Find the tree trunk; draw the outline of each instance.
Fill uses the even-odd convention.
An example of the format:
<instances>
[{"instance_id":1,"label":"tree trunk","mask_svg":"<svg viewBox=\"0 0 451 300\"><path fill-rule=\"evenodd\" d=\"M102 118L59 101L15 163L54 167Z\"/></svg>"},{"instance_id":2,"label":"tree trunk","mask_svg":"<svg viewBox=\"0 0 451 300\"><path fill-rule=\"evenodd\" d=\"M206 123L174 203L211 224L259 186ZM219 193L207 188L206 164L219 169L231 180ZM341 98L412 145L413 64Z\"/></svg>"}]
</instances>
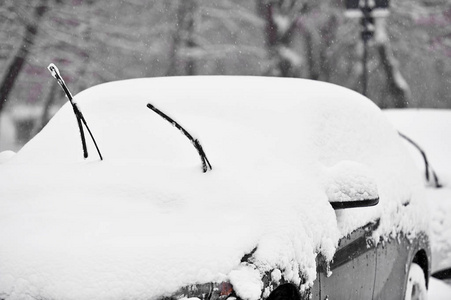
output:
<instances>
[{"instance_id":1,"label":"tree trunk","mask_svg":"<svg viewBox=\"0 0 451 300\"><path fill-rule=\"evenodd\" d=\"M301 10L300 1L292 0L288 6L284 1L273 1L261 0L257 2L257 10L259 14L265 21L265 42L269 57L270 65L269 69L266 73L267 75L287 77L299 77L300 71L301 58L292 48L293 36L297 25L297 21ZM283 23L284 26L278 26Z\"/></svg>"},{"instance_id":2,"label":"tree trunk","mask_svg":"<svg viewBox=\"0 0 451 300\"><path fill-rule=\"evenodd\" d=\"M34 44L34 40L38 31L39 23L41 19L47 10L47 0L41 0L39 4L35 7L33 15L33 19L26 25L25 30L24 36L18 50L8 66L7 67L3 78L0 84L0 113L6 103L8 97L13 88L16 81L23 67L31 48Z\"/></svg>"},{"instance_id":3,"label":"tree trunk","mask_svg":"<svg viewBox=\"0 0 451 300\"><path fill-rule=\"evenodd\" d=\"M398 108L406 108L411 98L411 92L408 84L402 75L399 68L399 63L395 57L391 48L384 24L381 20L378 20L375 38L377 48L381 61L381 63L386 74L388 91L394 96L394 100L393 107Z\"/></svg>"},{"instance_id":4,"label":"tree trunk","mask_svg":"<svg viewBox=\"0 0 451 300\"><path fill-rule=\"evenodd\" d=\"M317 63L318 59L315 50L315 44L314 35L311 31L307 30L304 34L304 38L306 47L306 54L308 70L308 78L315 80L319 80L320 74L317 67Z\"/></svg>"},{"instance_id":5,"label":"tree trunk","mask_svg":"<svg viewBox=\"0 0 451 300\"><path fill-rule=\"evenodd\" d=\"M173 38L170 57L170 65L166 75L193 75L197 74L196 61L192 54L192 50L196 48L197 44L195 40L195 16L197 9L197 4L196 0L180 0L178 6L176 18L177 22Z\"/></svg>"},{"instance_id":6,"label":"tree trunk","mask_svg":"<svg viewBox=\"0 0 451 300\"><path fill-rule=\"evenodd\" d=\"M321 38L319 60L320 72L321 76L320 79L327 82L330 81L331 75L331 68L329 58L329 52L333 44L336 39L336 31L338 27L338 21L336 15L332 14L324 25L320 29L320 34Z\"/></svg>"}]
</instances>

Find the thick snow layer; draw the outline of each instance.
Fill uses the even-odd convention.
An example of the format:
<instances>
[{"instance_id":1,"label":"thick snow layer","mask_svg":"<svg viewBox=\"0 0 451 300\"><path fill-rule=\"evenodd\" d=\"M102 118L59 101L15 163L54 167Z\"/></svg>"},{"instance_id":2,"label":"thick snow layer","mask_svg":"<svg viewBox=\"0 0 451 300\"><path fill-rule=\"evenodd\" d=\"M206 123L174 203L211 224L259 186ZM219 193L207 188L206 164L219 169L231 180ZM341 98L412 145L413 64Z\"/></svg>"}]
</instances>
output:
<instances>
[{"instance_id":1,"label":"thick snow layer","mask_svg":"<svg viewBox=\"0 0 451 300\"><path fill-rule=\"evenodd\" d=\"M342 161L330 169L330 180L327 184L326 191L329 201L338 202L357 200L374 199L378 197L377 187L375 183L375 179L369 174L367 168L361 164L349 161Z\"/></svg>"},{"instance_id":2,"label":"thick snow layer","mask_svg":"<svg viewBox=\"0 0 451 300\"><path fill-rule=\"evenodd\" d=\"M417 109L407 109L403 110L386 110L385 113L389 119L393 122L398 130L416 142L426 153L429 161L438 176L440 182L443 187L438 189L431 186L426 190L426 197L431 213L431 222L432 272L451 267L451 155L451 114L451 110ZM410 151L421 171L424 172L425 165L422 156L416 149L406 142L406 146Z\"/></svg>"},{"instance_id":3,"label":"thick snow layer","mask_svg":"<svg viewBox=\"0 0 451 300\"><path fill-rule=\"evenodd\" d=\"M316 277L315 258L320 252L330 261L340 237L374 219L382 218L375 237L392 235L400 230L413 233L427 229L427 218L421 199L421 180L396 132L376 106L359 94L334 85L305 80L249 77L192 77L141 79L104 84L82 92L75 97L105 158L99 161L92 143L88 142L90 157L83 161L77 124L70 105L65 105L41 132L20 151L0 165L0 297L11 299L152 299L161 295L169 295L182 286L195 283L230 280L240 296L246 299L257 299L262 285L257 275L276 270L287 280L300 284L302 275L309 286ZM349 179L360 194L379 194L380 201L376 207L344 210L337 215L328 202L329 182L342 182L336 189L351 188ZM149 102L170 115L200 140L213 168L212 172L202 173L200 160L195 149L181 133L145 106ZM252 264L240 263L243 256L252 252Z\"/></svg>"}]
</instances>

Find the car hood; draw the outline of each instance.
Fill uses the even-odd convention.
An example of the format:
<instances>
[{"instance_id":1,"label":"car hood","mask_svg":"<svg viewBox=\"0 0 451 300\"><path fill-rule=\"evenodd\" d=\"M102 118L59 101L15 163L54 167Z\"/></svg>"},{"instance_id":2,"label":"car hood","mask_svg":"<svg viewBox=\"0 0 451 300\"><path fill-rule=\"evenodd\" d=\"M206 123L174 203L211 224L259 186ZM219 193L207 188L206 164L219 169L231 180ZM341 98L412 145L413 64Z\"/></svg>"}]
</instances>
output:
<instances>
[{"instance_id":1,"label":"car hood","mask_svg":"<svg viewBox=\"0 0 451 300\"><path fill-rule=\"evenodd\" d=\"M181 286L194 283L229 280L242 298L257 299L262 293L261 275L277 268L286 280L299 284L311 285L316 275L315 257L319 252L331 261L339 237L375 218L382 218L377 235L382 236L398 230L422 230L426 228L418 191L418 179L396 133L376 106L359 94L334 85L305 80L247 77L191 77L140 79L104 84L84 91L75 97L95 137L104 157L103 162L97 157L92 143L88 145L89 159L83 160L77 125L69 104L65 105L41 132L18 153L0 166L0 295L10 299L21 299L26 295L42 298L75 299L87 298L124 299L149 299L170 294ZM328 184L337 166L358 164L375 178L381 203L373 209L354 209L336 214L328 202ZM213 167L212 171L204 173L195 149L183 135L145 106L149 102L176 119L199 139ZM403 217L384 217L400 209L407 210ZM242 261L242 257L252 252L252 265Z\"/></svg>"}]
</instances>

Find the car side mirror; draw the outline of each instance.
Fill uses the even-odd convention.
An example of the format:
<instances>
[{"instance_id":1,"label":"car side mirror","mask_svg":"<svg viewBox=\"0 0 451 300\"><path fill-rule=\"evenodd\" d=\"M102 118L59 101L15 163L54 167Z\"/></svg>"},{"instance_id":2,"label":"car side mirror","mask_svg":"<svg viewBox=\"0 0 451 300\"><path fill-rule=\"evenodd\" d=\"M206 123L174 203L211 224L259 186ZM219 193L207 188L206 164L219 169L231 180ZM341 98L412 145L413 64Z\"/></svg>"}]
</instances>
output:
<instances>
[{"instance_id":1,"label":"car side mirror","mask_svg":"<svg viewBox=\"0 0 451 300\"><path fill-rule=\"evenodd\" d=\"M362 164L350 161L343 161L329 169L329 175L326 186L326 193L330 203L334 209L342 209L373 206L378 204L379 198L377 186L367 167Z\"/></svg>"},{"instance_id":2,"label":"car side mirror","mask_svg":"<svg viewBox=\"0 0 451 300\"><path fill-rule=\"evenodd\" d=\"M451 268L446 268L448 269L442 269L444 270L437 271L430 275L433 277L442 280L450 280L451 278Z\"/></svg>"}]
</instances>

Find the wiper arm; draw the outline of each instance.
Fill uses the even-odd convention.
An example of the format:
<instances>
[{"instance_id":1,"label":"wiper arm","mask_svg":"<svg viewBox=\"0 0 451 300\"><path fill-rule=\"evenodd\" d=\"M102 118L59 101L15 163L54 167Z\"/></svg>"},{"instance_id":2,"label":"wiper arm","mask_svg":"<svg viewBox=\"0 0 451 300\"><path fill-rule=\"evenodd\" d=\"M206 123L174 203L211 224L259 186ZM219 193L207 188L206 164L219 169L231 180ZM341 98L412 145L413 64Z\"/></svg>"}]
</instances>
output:
<instances>
[{"instance_id":1,"label":"wiper arm","mask_svg":"<svg viewBox=\"0 0 451 300\"><path fill-rule=\"evenodd\" d=\"M186 130L178 123L170 117L161 111L153 105L149 103L148 102L147 107L159 115L170 123L175 127L178 129L189 139L196 149L201 159L202 165L202 169L204 173L208 171L208 170L212 170L212 167L208 160L204 151L198 139L196 139Z\"/></svg>"},{"instance_id":2,"label":"wiper arm","mask_svg":"<svg viewBox=\"0 0 451 300\"><path fill-rule=\"evenodd\" d=\"M53 77L57 80L58 83L61 87L72 106L75 116L76 116L79 129L82 143L84 159L88 157L88 153L86 143L84 132L83 128L82 123L84 124L95 146L101 161L104 160L102 156L95 140L91 132L83 115L74 101L71 93L67 87L64 81L59 72L58 68L52 63L47 67Z\"/></svg>"},{"instance_id":3,"label":"wiper arm","mask_svg":"<svg viewBox=\"0 0 451 300\"><path fill-rule=\"evenodd\" d=\"M399 135L414 146L421 154L423 158L425 165L425 173L426 181L429 182L430 180L429 169L431 172L434 180L434 184L436 188L441 188L442 186L440 183L438 178L435 172L430 165L427 158L426 154L422 148L411 139L405 135L400 132L398 132Z\"/></svg>"}]
</instances>

